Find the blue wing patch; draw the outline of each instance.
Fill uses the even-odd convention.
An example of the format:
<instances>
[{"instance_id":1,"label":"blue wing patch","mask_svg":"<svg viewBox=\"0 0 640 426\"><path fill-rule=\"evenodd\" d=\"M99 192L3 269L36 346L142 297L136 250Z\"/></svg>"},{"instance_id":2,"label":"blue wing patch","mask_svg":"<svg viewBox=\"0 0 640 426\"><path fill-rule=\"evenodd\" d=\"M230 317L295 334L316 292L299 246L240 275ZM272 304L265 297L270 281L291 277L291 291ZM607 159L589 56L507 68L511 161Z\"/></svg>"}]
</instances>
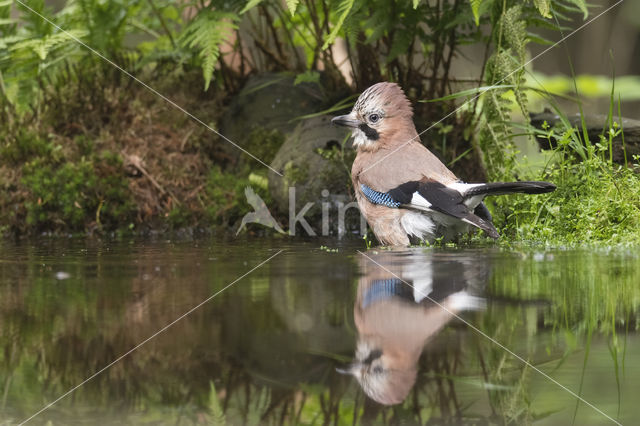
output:
<instances>
[{"instance_id":1,"label":"blue wing patch","mask_svg":"<svg viewBox=\"0 0 640 426\"><path fill-rule=\"evenodd\" d=\"M397 208L402 204L395 200L387 193L382 193L374 190L363 184L360 184L362 192L369 201L374 204L378 204L386 206L392 208Z\"/></svg>"},{"instance_id":2,"label":"blue wing patch","mask_svg":"<svg viewBox=\"0 0 640 426\"><path fill-rule=\"evenodd\" d=\"M362 303L362 308L366 308L371 305L379 301L388 299L394 297L399 297L413 302L413 290L410 285L406 284L399 279L393 278L383 279L373 281L364 296Z\"/></svg>"}]
</instances>

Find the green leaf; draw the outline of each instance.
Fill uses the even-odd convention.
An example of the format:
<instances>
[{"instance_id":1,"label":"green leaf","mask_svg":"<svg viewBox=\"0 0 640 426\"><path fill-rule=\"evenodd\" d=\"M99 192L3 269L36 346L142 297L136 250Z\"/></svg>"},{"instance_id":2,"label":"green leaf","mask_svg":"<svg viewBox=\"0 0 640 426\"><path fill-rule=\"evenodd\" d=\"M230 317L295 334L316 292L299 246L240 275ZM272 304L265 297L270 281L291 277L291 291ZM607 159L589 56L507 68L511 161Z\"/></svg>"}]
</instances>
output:
<instances>
[{"instance_id":1,"label":"green leaf","mask_svg":"<svg viewBox=\"0 0 640 426\"><path fill-rule=\"evenodd\" d=\"M583 13L583 19L586 19L588 16L588 9L585 0L567 0L571 3L577 6Z\"/></svg>"},{"instance_id":2,"label":"green leaf","mask_svg":"<svg viewBox=\"0 0 640 426\"><path fill-rule=\"evenodd\" d=\"M418 102L435 102L451 100L476 94L480 93L481 94L488 91L492 90L503 89L512 89L516 86L512 85L493 85L489 86L484 86L461 91L439 98L428 100L421 100Z\"/></svg>"},{"instance_id":3,"label":"green leaf","mask_svg":"<svg viewBox=\"0 0 640 426\"><path fill-rule=\"evenodd\" d=\"M325 110L301 116L296 117L290 121L302 120L315 117L329 114L349 108L352 106L359 95L355 94L343 99L334 105Z\"/></svg>"},{"instance_id":4,"label":"green leaf","mask_svg":"<svg viewBox=\"0 0 640 426\"><path fill-rule=\"evenodd\" d=\"M475 20L476 26L479 26L480 13L480 9L482 2L482 0L470 0L470 4L473 15Z\"/></svg>"},{"instance_id":5,"label":"green leaf","mask_svg":"<svg viewBox=\"0 0 640 426\"><path fill-rule=\"evenodd\" d=\"M0 1L0 7L3 7L11 5L13 2L13 0L6 0L4 1Z\"/></svg>"},{"instance_id":6,"label":"green leaf","mask_svg":"<svg viewBox=\"0 0 640 426\"><path fill-rule=\"evenodd\" d=\"M310 70L303 73L297 75L294 82L294 86L302 83L314 83L318 84L320 79L320 75L319 72Z\"/></svg>"},{"instance_id":7,"label":"green leaf","mask_svg":"<svg viewBox=\"0 0 640 426\"><path fill-rule=\"evenodd\" d=\"M249 10L255 7L263 1L264 0L249 0L247 4L245 6L239 13L241 15L245 13Z\"/></svg>"},{"instance_id":8,"label":"green leaf","mask_svg":"<svg viewBox=\"0 0 640 426\"><path fill-rule=\"evenodd\" d=\"M543 37L537 34L528 31L527 36L528 40L538 44L545 45L550 45L554 44L554 42Z\"/></svg>"},{"instance_id":9,"label":"green leaf","mask_svg":"<svg viewBox=\"0 0 640 426\"><path fill-rule=\"evenodd\" d=\"M402 54L406 54L410 47L414 37L413 33L410 31L403 31L396 34L394 38L386 60L388 64Z\"/></svg>"},{"instance_id":10,"label":"green leaf","mask_svg":"<svg viewBox=\"0 0 640 426\"><path fill-rule=\"evenodd\" d=\"M24 40L24 36L10 36L6 37L0 38L0 49L4 49L13 44Z\"/></svg>"},{"instance_id":11,"label":"green leaf","mask_svg":"<svg viewBox=\"0 0 640 426\"><path fill-rule=\"evenodd\" d=\"M299 0L286 0L286 3L288 8L292 15L294 15L298 4L299 2Z\"/></svg>"},{"instance_id":12,"label":"green leaf","mask_svg":"<svg viewBox=\"0 0 640 426\"><path fill-rule=\"evenodd\" d=\"M213 10L199 13L189 24L184 31L180 41L182 45L190 48L199 50L199 56L202 62L201 66L203 71L203 75L205 82L205 86L204 91L208 90L213 74L214 68L220 54L220 46L229 36L232 30L237 28L235 22L239 19L237 15Z\"/></svg>"},{"instance_id":13,"label":"green leaf","mask_svg":"<svg viewBox=\"0 0 640 426\"><path fill-rule=\"evenodd\" d=\"M534 0L534 3L539 12L543 17L548 18L552 18L552 16L550 12L550 0Z\"/></svg>"},{"instance_id":14,"label":"green leaf","mask_svg":"<svg viewBox=\"0 0 640 426\"><path fill-rule=\"evenodd\" d=\"M344 23L345 20L349 14L356 0L343 0L338 7L337 11L340 15L338 21L331 32L327 37L323 46L322 45L322 50L327 49L335 40Z\"/></svg>"},{"instance_id":15,"label":"green leaf","mask_svg":"<svg viewBox=\"0 0 640 426\"><path fill-rule=\"evenodd\" d=\"M212 424L225 425L226 421L223 409L214 384L213 381L210 381L210 389L209 394L208 409L209 419Z\"/></svg>"},{"instance_id":16,"label":"green leaf","mask_svg":"<svg viewBox=\"0 0 640 426\"><path fill-rule=\"evenodd\" d=\"M291 73L287 72L281 72L273 78L269 79L263 83L254 86L248 87L243 88L239 94L239 96L246 96L264 89L279 82L291 77Z\"/></svg>"},{"instance_id":17,"label":"green leaf","mask_svg":"<svg viewBox=\"0 0 640 426\"><path fill-rule=\"evenodd\" d=\"M88 32L81 30L70 30L64 33L59 33L39 38L35 38L19 41L9 47L11 51L31 51L36 54L41 61L45 60L51 51L63 46L68 43L72 43L72 40L76 39L80 39L88 34Z\"/></svg>"},{"instance_id":18,"label":"green leaf","mask_svg":"<svg viewBox=\"0 0 640 426\"><path fill-rule=\"evenodd\" d=\"M418 6L420 2L420 0L413 0L413 8L416 9L417 9Z\"/></svg>"},{"instance_id":19,"label":"green leaf","mask_svg":"<svg viewBox=\"0 0 640 426\"><path fill-rule=\"evenodd\" d=\"M11 19L0 19L0 25L10 25L15 23L17 22Z\"/></svg>"}]
</instances>

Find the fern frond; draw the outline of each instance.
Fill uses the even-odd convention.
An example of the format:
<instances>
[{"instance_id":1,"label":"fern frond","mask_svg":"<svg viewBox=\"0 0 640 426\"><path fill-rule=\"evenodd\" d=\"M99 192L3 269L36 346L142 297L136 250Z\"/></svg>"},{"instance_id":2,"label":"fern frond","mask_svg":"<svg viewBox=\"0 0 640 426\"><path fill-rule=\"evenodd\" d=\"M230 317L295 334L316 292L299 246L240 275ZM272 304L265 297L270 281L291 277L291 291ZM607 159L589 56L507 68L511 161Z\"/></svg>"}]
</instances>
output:
<instances>
[{"instance_id":1,"label":"fern frond","mask_svg":"<svg viewBox=\"0 0 640 426\"><path fill-rule=\"evenodd\" d=\"M212 424L224 425L226 422L224 411L216 390L214 383L210 381L209 403L208 406L209 415L209 419Z\"/></svg>"},{"instance_id":2,"label":"fern frond","mask_svg":"<svg viewBox=\"0 0 640 426\"><path fill-rule=\"evenodd\" d=\"M252 9L261 3L264 0L249 0L245 6L239 13L241 15Z\"/></svg>"},{"instance_id":3,"label":"fern frond","mask_svg":"<svg viewBox=\"0 0 640 426\"><path fill-rule=\"evenodd\" d=\"M14 36L9 36L0 38L0 49L5 49L12 45L16 43L24 40L25 38L24 36L20 36L16 35Z\"/></svg>"},{"instance_id":4,"label":"fern frond","mask_svg":"<svg viewBox=\"0 0 640 426\"><path fill-rule=\"evenodd\" d=\"M534 3L540 14L541 15L546 18L552 18L552 16L550 12L551 5L551 1L549 0L534 0Z\"/></svg>"},{"instance_id":5,"label":"fern frond","mask_svg":"<svg viewBox=\"0 0 640 426\"><path fill-rule=\"evenodd\" d=\"M51 51L60 48L69 43L73 43L74 38L80 39L88 34L87 32L82 30L70 30L65 33L58 33L40 38L32 38L16 42L10 46L9 51L30 51L36 54L41 61L45 60Z\"/></svg>"},{"instance_id":6,"label":"fern frond","mask_svg":"<svg viewBox=\"0 0 640 426\"><path fill-rule=\"evenodd\" d=\"M337 11L339 15L338 21L336 23L330 34L326 37L325 42L322 47L323 50L328 48L335 40L344 23L345 20L349 14L353 7L355 0L343 0L338 7Z\"/></svg>"},{"instance_id":7,"label":"fern frond","mask_svg":"<svg viewBox=\"0 0 640 426\"><path fill-rule=\"evenodd\" d=\"M320 80L320 74L316 71L308 70L303 73L297 74L294 82L294 86L303 83L314 83L319 84Z\"/></svg>"},{"instance_id":8,"label":"fern frond","mask_svg":"<svg viewBox=\"0 0 640 426\"><path fill-rule=\"evenodd\" d=\"M297 8L297 6L299 2L299 0L286 0L286 3L291 15L294 15Z\"/></svg>"},{"instance_id":9,"label":"fern frond","mask_svg":"<svg viewBox=\"0 0 640 426\"><path fill-rule=\"evenodd\" d=\"M571 3L578 7L583 14L583 19L586 19L588 16L588 10L587 5L585 0L567 0Z\"/></svg>"},{"instance_id":10,"label":"fern frond","mask_svg":"<svg viewBox=\"0 0 640 426\"><path fill-rule=\"evenodd\" d=\"M476 26L479 26L480 11L481 3L482 5L482 0L470 0L470 4L471 8L475 21Z\"/></svg>"},{"instance_id":11,"label":"fern frond","mask_svg":"<svg viewBox=\"0 0 640 426\"><path fill-rule=\"evenodd\" d=\"M229 36L233 29L237 28L235 22L239 18L235 14L216 11L206 11L200 13L188 26L184 31L180 41L182 45L199 51L198 55L202 63L201 65L205 82L204 91L208 90L213 74L214 68L220 54L220 46Z\"/></svg>"},{"instance_id":12,"label":"fern frond","mask_svg":"<svg viewBox=\"0 0 640 426\"><path fill-rule=\"evenodd\" d=\"M522 8L518 5L510 8L505 12L501 19L501 27L503 28L504 36L507 46L516 52L521 62L524 62L526 54L526 50L525 50L527 41L526 22L522 17Z\"/></svg>"}]
</instances>

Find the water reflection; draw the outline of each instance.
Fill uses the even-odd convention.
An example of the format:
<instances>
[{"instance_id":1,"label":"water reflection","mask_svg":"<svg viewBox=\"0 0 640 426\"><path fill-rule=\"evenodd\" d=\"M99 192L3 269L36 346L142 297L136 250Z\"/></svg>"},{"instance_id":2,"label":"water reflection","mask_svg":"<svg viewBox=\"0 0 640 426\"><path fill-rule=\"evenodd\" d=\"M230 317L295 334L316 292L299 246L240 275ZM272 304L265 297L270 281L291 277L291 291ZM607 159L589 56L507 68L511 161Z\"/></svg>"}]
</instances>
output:
<instances>
[{"instance_id":1,"label":"water reflection","mask_svg":"<svg viewBox=\"0 0 640 426\"><path fill-rule=\"evenodd\" d=\"M413 250L400 252L370 252L359 257L360 268L363 274L358 283L357 296L354 308L354 319L358 332L357 345L354 362L338 371L355 377L366 394L375 401L387 405L403 403L416 381L419 358L426 344L450 321L463 311L481 308L484 304L480 296L490 274L490 262L467 256Z\"/></svg>"},{"instance_id":2,"label":"water reflection","mask_svg":"<svg viewBox=\"0 0 640 426\"><path fill-rule=\"evenodd\" d=\"M343 245L327 253L317 242L289 242L286 251L99 375L35 419L32 424L415 424L601 424L607 419L520 362L424 297L428 295L624 424L633 424L640 415L640 406L634 402L640 377L640 339L637 331L640 317L640 262L634 252L453 250L365 251L370 260L357 252L361 245ZM282 248L282 241L260 241L137 242L43 241L33 245L0 245L0 424L16 424L52 401ZM339 375L335 368L341 366L360 378L365 390L352 375ZM485 301L484 310L475 305L472 296ZM397 282L399 276L417 289Z\"/></svg>"}]
</instances>

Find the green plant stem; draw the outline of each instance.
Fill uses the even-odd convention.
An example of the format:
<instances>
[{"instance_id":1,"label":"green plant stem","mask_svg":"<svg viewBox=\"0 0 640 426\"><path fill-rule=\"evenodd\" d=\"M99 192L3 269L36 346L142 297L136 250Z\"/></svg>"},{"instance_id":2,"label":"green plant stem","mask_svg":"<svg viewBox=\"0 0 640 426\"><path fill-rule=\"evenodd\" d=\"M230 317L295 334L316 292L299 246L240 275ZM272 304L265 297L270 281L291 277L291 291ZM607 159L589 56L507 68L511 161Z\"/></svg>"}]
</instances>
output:
<instances>
[{"instance_id":1,"label":"green plant stem","mask_svg":"<svg viewBox=\"0 0 640 426\"><path fill-rule=\"evenodd\" d=\"M1 70L0 71L0 94L5 101L9 110L9 117L12 117L16 116L16 111L15 106L11 101L8 96L4 82L3 76Z\"/></svg>"},{"instance_id":2,"label":"green plant stem","mask_svg":"<svg viewBox=\"0 0 640 426\"><path fill-rule=\"evenodd\" d=\"M177 49L177 45L169 28L165 20L162 15L156 7L153 1L154 0L147 0L147 1L151 8L154 14L155 14L168 37L173 48L173 49Z\"/></svg>"},{"instance_id":3,"label":"green plant stem","mask_svg":"<svg viewBox=\"0 0 640 426\"><path fill-rule=\"evenodd\" d=\"M625 167L628 167L628 162L624 135L623 118L621 112L621 102L620 93L618 96L618 114L620 127L622 143Z\"/></svg>"}]
</instances>

